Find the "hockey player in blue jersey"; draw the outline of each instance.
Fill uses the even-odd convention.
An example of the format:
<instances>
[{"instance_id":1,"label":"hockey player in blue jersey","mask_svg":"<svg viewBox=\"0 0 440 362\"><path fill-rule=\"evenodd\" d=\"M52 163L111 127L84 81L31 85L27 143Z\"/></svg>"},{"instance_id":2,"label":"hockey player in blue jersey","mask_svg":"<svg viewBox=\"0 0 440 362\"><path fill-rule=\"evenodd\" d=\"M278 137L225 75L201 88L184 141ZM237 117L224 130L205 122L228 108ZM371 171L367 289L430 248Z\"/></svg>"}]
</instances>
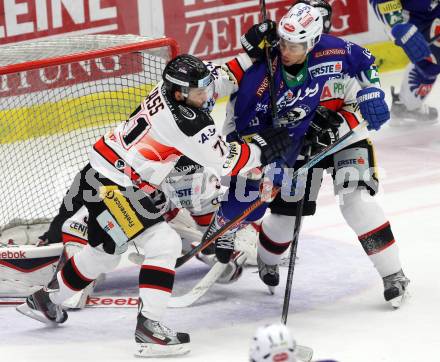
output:
<instances>
[{"instance_id":1,"label":"hockey player in blue jersey","mask_svg":"<svg viewBox=\"0 0 440 362\"><path fill-rule=\"evenodd\" d=\"M401 84L400 93L396 94L392 86L392 92L393 98L391 110L393 125L424 124L429 124L437 122L438 112L436 108L427 106L424 102L440 72L440 37L436 37L440 34L440 9L439 0L369 0L374 9L377 16L388 28L396 44L404 50L411 62L408 66Z\"/></svg>"},{"instance_id":2,"label":"hockey player in blue jersey","mask_svg":"<svg viewBox=\"0 0 440 362\"><path fill-rule=\"evenodd\" d=\"M244 73L238 92L231 98L235 103L233 119L237 130L228 136L245 138L263 129L275 127L286 127L295 145L295 149L284 162L289 167L293 166L303 143L304 135L315 115L323 88L327 80L348 75L357 79L362 89L357 94L359 107L363 116L368 122L370 129L379 129L389 118L389 111L384 99L384 94L380 87L373 56L365 49L357 45L329 35L322 35L323 24L321 14L317 9L305 4L296 4L282 19L278 26L279 46L272 49L271 57L273 62L277 118L273 120L271 114L271 103L266 62L257 62ZM229 191L211 226L211 230L220 226L229 219L240 213L253 201L251 195L258 194L259 181L251 178L244 180L236 178L231 180ZM235 230L231 230L216 241L215 248L216 255L220 262L228 262L233 250ZM262 280L268 285L275 285L279 281L273 279L272 266L259 259L259 273ZM262 217L268 205L266 204L249 215L246 221L251 222ZM282 175L286 168L272 170L273 182L281 185ZM283 189L286 197L290 197L290 186Z\"/></svg>"},{"instance_id":3,"label":"hockey player in blue jersey","mask_svg":"<svg viewBox=\"0 0 440 362\"><path fill-rule=\"evenodd\" d=\"M399 247L392 231L390 223L376 197L379 184L379 179L376 171L377 165L373 143L367 130L363 129L352 136L345 147L323 159L309 171L304 196L302 216L314 215L316 208L316 201L324 169L332 175L335 195L338 196L340 210L347 224L355 233L366 254L383 280L384 286L384 298L395 308L399 307L405 296L409 281L403 272L399 256ZM357 126L363 120L357 108L356 96L359 86L356 77L345 76L327 80L323 89L317 114L324 117L327 123L335 125L326 131L316 127L318 121L315 115L314 124L307 132L307 136L310 140L315 133L324 148L331 140L346 134L351 129ZM258 255L265 263L274 266L273 276L276 277L277 271L276 267L281 261L281 253L288 245L293 236L298 206L298 202L293 202L277 197L270 204L271 213L264 216L261 222L258 245ZM330 33L332 9L327 0L297 0L296 3L306 3L320 10L324 20L324 33ZM247 38L262 38L262 34L257 34L251 30L243 36ZM254 58L264 57L264 52L255 50ZM321 149L316 144L312 151L312 155ZM226 126L232 128L232 123Z\"/></svg>"}]
</instances>

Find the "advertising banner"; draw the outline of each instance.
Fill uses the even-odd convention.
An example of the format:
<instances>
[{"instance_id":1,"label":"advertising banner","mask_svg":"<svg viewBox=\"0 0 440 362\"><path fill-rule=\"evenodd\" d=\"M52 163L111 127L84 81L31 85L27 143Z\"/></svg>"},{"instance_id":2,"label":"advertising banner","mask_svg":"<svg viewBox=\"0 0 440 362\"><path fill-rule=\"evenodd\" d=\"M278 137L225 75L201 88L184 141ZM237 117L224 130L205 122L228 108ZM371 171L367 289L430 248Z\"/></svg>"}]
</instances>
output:
<instances>
[{"instance_id":1,"label":"advertising banner","mask_svg":"<svg viewBox=\"0 0 440 362\"><path fill-rule=\"evenodd\" d=\"M261 13L258 1L212 0L163 0L164 28L164 33L178 41L183 52L187 52L206 59L214 59L232 56L241 51L240 36L252 25L261 21ZM347 0L334 0L329 2L333 5L333 26L335 35L347 35L368 31L368 4L367 0L350 0L350 7ZM278 21L287 12L293 1L279 0L267 0L266 5L268 18Z\"/></svg>"},{"instance_id":2,"label":"advertising banner","mask_svg":"<svg viewBox=\"0 0 440 362\"><path fill-rule=\"evenodd\" d=\"M138 0L1 0L0 5L0 44L14 43L26 40L56 36L105 33L112 34L139 34Z\"/></svg>"}]
</instances>

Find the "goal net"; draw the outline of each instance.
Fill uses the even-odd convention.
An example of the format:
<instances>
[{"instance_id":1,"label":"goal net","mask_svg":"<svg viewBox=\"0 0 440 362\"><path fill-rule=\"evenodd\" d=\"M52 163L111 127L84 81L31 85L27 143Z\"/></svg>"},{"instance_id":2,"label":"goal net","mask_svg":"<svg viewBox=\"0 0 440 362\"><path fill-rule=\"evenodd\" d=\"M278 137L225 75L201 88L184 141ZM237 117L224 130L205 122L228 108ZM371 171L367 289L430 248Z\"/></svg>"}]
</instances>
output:
<instances>
[{"instance_id":1,"label":"goal net","mask_svg":"<svg viewBox=\"0 0 440 362\"><path fill-rule=\"evenodd\" d=\"M0 232L14 226L46 222L56 215L61 201L76 174L88 161L88 152L92 144L109 129L126 119L161 78L162 71L168 60L178 54L177 44L172 38L152 39L129 35L95 35L47 40L0 47Z\"/></svg>"}]
</instances>

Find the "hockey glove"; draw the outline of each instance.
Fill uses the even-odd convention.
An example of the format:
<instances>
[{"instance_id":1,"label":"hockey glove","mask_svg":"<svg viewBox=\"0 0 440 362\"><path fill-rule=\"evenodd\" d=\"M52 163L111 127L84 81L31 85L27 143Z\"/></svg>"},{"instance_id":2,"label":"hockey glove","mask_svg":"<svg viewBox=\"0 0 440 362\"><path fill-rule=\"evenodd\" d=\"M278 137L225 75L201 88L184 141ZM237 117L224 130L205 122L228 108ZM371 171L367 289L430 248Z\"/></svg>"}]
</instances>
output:
<instances>
[{"instance_id":1,"label":"hockey glove","mask_svg":"<svg viewBox=\"0 0 440 362\"><path fill-rule=\"evenodd\" d=\"M226 141L230 143L233 142L243 142L239 134L236 130L235 130L226 135Z\"/></svg>"},{"instance_id":2,"label":"hockey glove","mask_svg":"<svg viewBox=\"0 0 440 362\"><path fill-rule=\"evenodd\" d=\"M253 25L245 34L241 36L240 40L243 48L250 57L259 60L264 59L265 55L265 47L266 41L270 47L275 44L278 39L276 29L276 22L269 20L267 20L261 23Z\"/></svg>"},{"instance_id":3,"label":"hockey glove","mask_svg":"<svg viewBox=\"0 0 440 362\"><path fill-rule=\"evenodd\" d=\"M382 125L389 120L390 116L389 108L385 101L385 93L381 89L374 87L371 87L360 90L357 94L357 102L359 106L362 116L368 123L368 130L379 130Z\"/></svg>"},{"instance_id":4,"label":"hockey glove","mask_svg":"<svg viewBox=\"0 0 440 362\"><path fill-rule=\"evenodd\" d=\"M320 152L324 148L332 144L339 139L338 127L342 124L343 120L339 113L322 106L318 106L313 119L306 134L303 151L307 146L311 146L311 154L312 156Z\"/></svg>"},{"instance_id":5,"label":"hockey glove","mask_svg":"<svg viewBox=\"0 0 440 362\"><path fill-rule=\"evenodd\" d=\"M403 48L403 49L411 61L412 63L416 63L430 56L431 52L428 43L423 36L418 30L416 26L410 23L398 23L392 27L391 32L395 40L395 44Z\"/></svg>"},{"instance_id":6,"label":"hockey glove","mask_svg":"<svg viewBox=\"0 0 440 362\"><path fill-rule=\"evenodd\" d=\"M270 164L278 160L285 160L285 156L289 151L292 146L292 142L289 136L287 128L281 127L283 128L270 128L263 131L259 134L253 135L250 142L256 145L261 149L261 162L263 166Z\"/></svg>"}]
</instances>

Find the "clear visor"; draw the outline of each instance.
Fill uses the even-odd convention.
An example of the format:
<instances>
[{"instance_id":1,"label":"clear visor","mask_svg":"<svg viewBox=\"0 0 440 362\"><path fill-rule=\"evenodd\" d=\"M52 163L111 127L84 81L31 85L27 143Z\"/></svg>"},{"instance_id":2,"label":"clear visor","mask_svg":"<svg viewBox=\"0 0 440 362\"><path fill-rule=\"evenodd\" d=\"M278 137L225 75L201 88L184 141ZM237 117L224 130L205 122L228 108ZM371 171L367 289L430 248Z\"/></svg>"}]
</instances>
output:
<instances>
[{"instance_id":1,"label":"clear visor","mask_svg":"<svg viewBox=\"0 0 440 362\"><path fill-rule=\"evenodd\" d=\"M212 82L208 85L203 87L193 88L189 88L187 98L187 103L198 108L204 108L206 104L213 101L215 88L214 87L214 82Z\"/></svg>"},{"instance_id":2,"label":"clear visor","mask_svg":"<svg viewBox=\"0 0 440 362\"><path fill-rule=\"evenodd\" d=\"M292 54L296 54L300 55L301 54L305 54L308 50L308 46L307 42L292 43L282 38L281 38L279 43L280 47L281 50L284 51L288 52Z\"/></svg>"}]
</instances>

